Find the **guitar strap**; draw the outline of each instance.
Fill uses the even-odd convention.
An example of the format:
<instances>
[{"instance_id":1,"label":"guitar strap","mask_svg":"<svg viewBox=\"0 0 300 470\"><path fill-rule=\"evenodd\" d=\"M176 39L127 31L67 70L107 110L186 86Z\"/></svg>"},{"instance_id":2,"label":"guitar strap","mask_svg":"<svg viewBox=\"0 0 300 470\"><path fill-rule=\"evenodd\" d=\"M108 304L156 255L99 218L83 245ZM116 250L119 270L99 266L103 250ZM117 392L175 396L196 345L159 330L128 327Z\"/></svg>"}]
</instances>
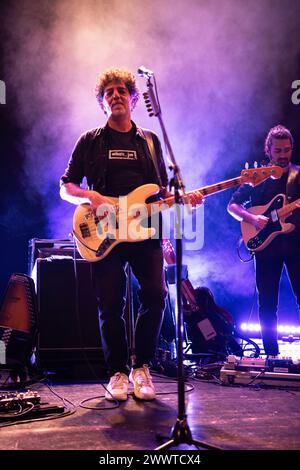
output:
<instances>
[{"instance_id":1,"label":"guitar strap","mask_svg":"<svg viewBox=\"0 0 300 470\"><path fill-rule=\"evenodd\" d=\"M161 187L163 186L160 173L159 170L156 152L155 149L153 138L151 131L150 131L146 129L141 129L143 134L146 139L147 144L155 169L158 180Z\"/></svg>"}]
</instances>

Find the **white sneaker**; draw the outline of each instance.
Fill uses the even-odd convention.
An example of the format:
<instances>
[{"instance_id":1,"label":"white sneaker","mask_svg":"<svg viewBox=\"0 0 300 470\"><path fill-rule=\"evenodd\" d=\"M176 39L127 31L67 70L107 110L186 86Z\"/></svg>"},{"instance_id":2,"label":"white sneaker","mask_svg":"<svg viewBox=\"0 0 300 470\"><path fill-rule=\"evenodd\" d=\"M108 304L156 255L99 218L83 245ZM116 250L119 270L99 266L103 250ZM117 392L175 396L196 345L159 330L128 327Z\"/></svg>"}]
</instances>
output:
<instances>
[{"instance_id":1,"label":"white sneaker","mask_svg":"<svg viewBox=\"0 0 300 470\"><path fill-rule=\"evenodd\" d=\"M130 382L134 384L134 395L138 398L142 400L153 400L156 395L154 386L152 382L150 373L148 365L143 365L143 368L132 369L129 378Z\"/></svg>"},{"instance_id":2,"label":"white sneaker","mask_svg":"<svg viewBox=\"0 0 300 470\"><path fill-rule=\"evenodd\" d=\"M125 373L116 372L110 379L109 383L106 388L105 397L106 400L112 401L114 400L123 401L127 400L128 396L128 377Z\"/></svg>"}]
</instances>

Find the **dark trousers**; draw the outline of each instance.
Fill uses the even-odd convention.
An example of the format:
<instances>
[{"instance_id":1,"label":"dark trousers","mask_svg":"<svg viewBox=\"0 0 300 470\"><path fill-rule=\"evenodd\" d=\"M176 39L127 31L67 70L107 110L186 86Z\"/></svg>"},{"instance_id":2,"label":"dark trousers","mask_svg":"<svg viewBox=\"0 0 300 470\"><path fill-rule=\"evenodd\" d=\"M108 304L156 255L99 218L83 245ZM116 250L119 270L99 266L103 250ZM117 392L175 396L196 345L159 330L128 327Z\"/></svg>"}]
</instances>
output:
<instances>
[{"instance_id":1,"label":"dark trousers","mask_svg":"<svg viewBox=\"0 0 300 470\"><path fill-rule=\"evenodd\" d=\"M259 306L259 316L263 342L265 353L269 355L278 355L277 328L277 317L279 288L283 267L285 266L300 312L300 239L291 235L280 235L275 239L262 251L256 253L256 282L258 294Z\"/></svg>"},{"instance_id":2,"label":"dark trousers","mask_svg":"<svg viewBox=\"0 0 300 470\"><path fill-rule=\"evenodd\" d=\"M166 290L164 278L162 249L159 240L147 240L142 242L130 243L122 243L115 247L109 255L102 260L93 264L93 277L99 308L99 320L103 351L111 376L116 372L128 373L128 350L125 321L123 317L126 295L126 278L125 267L128 262L139 284L138 296L140 305L135 328L135 344L136 368L149 363L154 356L162 321L165 304Z\"/></svg>"}]
</instances>

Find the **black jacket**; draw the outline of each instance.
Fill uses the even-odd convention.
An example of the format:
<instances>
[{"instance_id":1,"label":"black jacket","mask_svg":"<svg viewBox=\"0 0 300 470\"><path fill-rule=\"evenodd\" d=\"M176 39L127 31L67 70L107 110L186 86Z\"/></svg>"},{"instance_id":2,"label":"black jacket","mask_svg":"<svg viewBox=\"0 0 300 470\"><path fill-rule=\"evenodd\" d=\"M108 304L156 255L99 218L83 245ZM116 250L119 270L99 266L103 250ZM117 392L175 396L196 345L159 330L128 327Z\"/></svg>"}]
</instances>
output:
<instances>
[{"instance_id":1,"label":"black jacket","mask_svg":"<svg viewBox=\"0 0 300 470\"><path fill-rule=\"evenodd\" d=\"M98 127L90 130L81 135L77 142L70 158L65 172L60 181L60 185L71 182L79 185L86 176L88 187L106 196L106 177L108 154L107 124L105 127ZM154 183L159 184L158 178L144 134L142 129L138 127L133 123L136 129L136 143L142 162L142 168L145 179L145 183ZM168 178L159 139L155 133L151 132L153 139L161 181L165 188L168 183Z\"/></svg>"}]
</instances>

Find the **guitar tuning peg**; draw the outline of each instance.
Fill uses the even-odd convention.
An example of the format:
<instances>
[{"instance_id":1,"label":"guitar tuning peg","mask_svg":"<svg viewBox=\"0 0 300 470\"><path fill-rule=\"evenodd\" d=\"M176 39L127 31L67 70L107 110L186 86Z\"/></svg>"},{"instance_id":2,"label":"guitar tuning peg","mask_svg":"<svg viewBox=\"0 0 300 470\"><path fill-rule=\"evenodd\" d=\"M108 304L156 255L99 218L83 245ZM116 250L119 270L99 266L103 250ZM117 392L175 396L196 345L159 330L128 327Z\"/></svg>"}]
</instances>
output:
<instances>
[{"instance_id":1,"label":"guitar tuning peg","mask_svg":"<svg viewBox=\"0 0 300 470\"><path fill-rule=\"evenodd\" d=\"M258 163L256 160L254 163L254 167L255 169L258 168Z\"/></svg>"},{"instance_id":2,"label":"guitar tuning peg","mask_svg":"<svg viewBox=\"0 0 300 470\"><path fill-rule=\"evenodd\" d=\"M249 163L247 162L245 162L245 169L248 170L249 168Z\"/></svg>"}]
</instances>

